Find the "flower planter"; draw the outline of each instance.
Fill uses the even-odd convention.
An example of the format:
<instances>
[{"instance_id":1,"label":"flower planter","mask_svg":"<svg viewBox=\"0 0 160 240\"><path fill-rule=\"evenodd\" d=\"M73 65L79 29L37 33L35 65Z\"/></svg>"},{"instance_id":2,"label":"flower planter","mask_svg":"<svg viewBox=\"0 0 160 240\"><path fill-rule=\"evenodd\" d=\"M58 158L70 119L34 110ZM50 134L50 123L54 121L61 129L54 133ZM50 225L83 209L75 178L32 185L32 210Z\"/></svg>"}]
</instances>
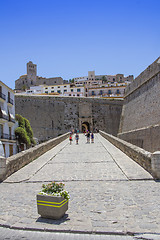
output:
<instances>
[{"instance_id":1,"label":"flower planter","mask_svg":"<svg viewBox=\"0 0 160 240\"><path fill-rule=\"evenodd\" d=\"M64 216L65 213L68 209L68 199L66 199L60 196L56 196L46 195L37 194L37 204L38 214L39 214L44 218L59 219Z\"/></svg>"}]
</instances>

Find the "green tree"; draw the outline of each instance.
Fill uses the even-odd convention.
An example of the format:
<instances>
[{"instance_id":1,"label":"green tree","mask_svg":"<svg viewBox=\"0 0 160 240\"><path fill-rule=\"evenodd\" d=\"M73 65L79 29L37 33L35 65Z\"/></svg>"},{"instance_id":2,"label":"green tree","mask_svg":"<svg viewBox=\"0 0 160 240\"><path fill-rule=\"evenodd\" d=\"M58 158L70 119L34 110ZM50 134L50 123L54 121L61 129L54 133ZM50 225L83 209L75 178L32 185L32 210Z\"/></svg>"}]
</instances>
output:
<instances>
[{"instance_id":1,"label":"green tree","mask_svg":"<svg viewBox=\"0 0 160 240\"><path fill-rule=\"evenodd\" d=\"M18 126L24 128L25 128L25 123L24 119L21 115L17 114L15 115L17 122L18 120Z\"/></svg>"},{"instance_id":2,"label":"green tree","mask_svg":"<svg viewBox=\"0 0 160 240\"><path fill-rule=\"evenodd\" d=\"M74 83L74 77L73 79L69 79L70 84L71 83Z\"/></svg>"},{"instance_id":3,"label":"green tree","mask_svg":"<svg viewBox=\"0 0 160 240\"><path fill-rule=\"evenodd\" d=\"M27 88L26 85L23 85L22 88L23 91L26 91Z\"/></svg>"},{"instance_id":4,"label":"green tree","mask_svg":"<svg viewBox=\"0 0 160 240\"><path fill-rule=\"evenodd\" d=\"M31 144L30 138L29 137L26 132L24 128L20 127L17 127L15 131L15 135L17 136L18 140L18 141L20 144L24 143L28 146L26 147L29 148Z\"/></svg>"},{"instance_id":5,"label":"green tree","mask_svg":"<svg viewBox=\"0 0 160 240\"><path fill-rule=\"evenodd\" d=\"M18 114L16 114L16 119L18 122L18 128L16 128L15 133L16 137L17 135L18 141L21 145L21 143L25 143L27 146L28 149L31 145L31 143L35 145L36 144L34 139L33 138L33 131L30 125L30 124L29 120L25 118Z\"/></svg>"},{"instance_id":6,"label":"green tree","mask_svg":"<svg viewBox=\"0 0 160 240\"><path fill-rule=\"evenodd\" d=\"M104 76L102 76L102 83L106 83L107 82L107 78Z\"/></svg>"}]
</instances>

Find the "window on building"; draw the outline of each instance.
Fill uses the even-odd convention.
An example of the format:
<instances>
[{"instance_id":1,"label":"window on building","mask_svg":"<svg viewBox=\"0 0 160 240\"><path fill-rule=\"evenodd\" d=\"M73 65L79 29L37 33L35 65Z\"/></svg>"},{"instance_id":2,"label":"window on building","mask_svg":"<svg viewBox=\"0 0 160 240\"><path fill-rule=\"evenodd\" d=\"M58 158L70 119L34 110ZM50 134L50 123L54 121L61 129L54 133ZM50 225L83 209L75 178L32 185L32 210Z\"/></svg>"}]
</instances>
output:
<instances>
[{"instance_id":1,"label":"window on building","mask_svg":"<svg viewBox=\"0 0 160 240\"><path fill-rule=\"evenodd\" d=\"M57 87L60 88L60 86Z\"/></svg>"},{"instance_id":2,"label":"window on building","mask_svg":"<svg viewBox=\"0 0 160 240\"><path fill-rule=\"evenodd\" d=\"M73 92L73 89L71 89L71 92Z\"/></svg>"},{"instance_id":3,"label":"window on building","mask_svg":"<svg viewBox=\"0 0 160 240\"><path fill-rule=\"evenodd\" d=\"M77 89L77 92L81 92L81 89Z\"/></svg>"},{"instance_id":4,"label":"window on building","mask_svg":"<svg viewBox=\"0 0 160 240\"><path fill-rule=\"evenodd\" d=\"M112 93L111 90L108 90L108 94L111 94Z\"/></svg>"},{"instance_id":5,"label":"window on building","mask_svg":"<svg viewBox=\"0 0 160 240\"><path fill-rule=\"evenodd\" d=\"M9 156L12 156L13 154L13 145L9 145Z\"/></svg>"},{"instance_id":6,"label":"window on building","mask_svg":"<svg viewBox=\"0 0 160 240\"><path fill-rule=\"evenodd\" d=\"M93 92L92 90L92 96L96 95L95 94L94 90Z\"/></svg>"},{"instance_id":7,"label":"window on building","mask_svg":"<svg viewBox=\"0 0 160 240\"><path fill-rule=\"evenodd\" d=\"M33 85L33 81L31 81L31 85Z\"/></svg>"},{"instance_id":8,"label":"window on building","mask_svg":"<svg viewBox=\"0 0 160 240\"><path fill-rule=\"evenodd\" d=\"M58 91L56 92L60 94L62 92L60 90L56 90Z\"/></svg>"},{"instance_id":9,"label":"window on building","mask_svg":"<svg viewBox=\"0 0 160 240\"><path fill-rule=\"evenodd\" d=\"M0 124L0 138L3 138L3 124Z\"/></svg>"},{"instance_id":10,"label":"window on building","mask_svg":"<svg viewBox=\"0 0 160 240\"><path fill-rule=\"evenodd\" d=\"M4 154L6 157L6 151L5 144L3 144Z\"/></svg>"},{"instance_id":11,"label":"window on building","mask_svg":"<svg viewBox=\"0 0 160 240\"><path fill-rule=\"evenodd\" d=\"M65 92L67 92L66 88L64 91Z\"/></svg>"},{"instance_id":12,"label":"window on building","mask_svg":"<svg viewBox=\"0 0 160 240\"><path fill-rule=\"evenodd\" d=\"M45 91L46 94L48 94L48 91Z\"/></svg>"},{"instance_id":13,"label":"window on building","mask_svg":"<svg viewBox=\"0 0 160 240\"><path fill-rule=\"evenodd\" d=\"M43 83L44 84L46 84L45 80Z\"/></svg>"},{"instance_id":14,"label":"window on building","mask_svg":"<svg viewBox=\"0 0 160 240\"><path fill-rule=\"evenodd\" d=\"M47 87L44 89L49 89Z\"/></svg>"},{"instance_id":15,"label":"window on building","mask_svg":"<svg viewBox=\"0 0 160 240\"><path fill-rule=\"evenodd\" d=\"M11 141L12 137L12 133L11 135L12 130L10 126L9 128L9 138Z\"/></svg>"},{"instance_id":16,"label":"window on building","mask_svg":"<svg viewBox=\"0 0 160 240\"><path fill-rule=\"evenodd\" d=\"M54 87L50 87L53 89L54 89Z\"/></svg>"},{"instance_id":17,"label":"window on building","mask_svg":"<svg viewBox=\"0 0 160 240\"><path fill-rule=\"evenodd\" d=\"M78 93L77 96L80 96Z\"/></svg>"},{"instance_id":18,"label":"window on building","mask_svg":"<svg viewBox=\"0 0 160 240\"><path fill-rule=\"evenodd\" d=\"M66 87L65 85L64 87Z\"/></svg>"},{"instance_id":19,"label":"window on building","mask_svg":"<svg viewBox=\"0 0 160 240\"><path fill-rule=\"evenodd\" d=\"M120 90L118 88L116 92L118 94L120 94Z\"/></svg>"},{"instance_id":20,"label":"window on building","mask_svg":"<svg viewBox=\"0 0 160 240\"><path fill-rule=\"evenodd\" d=\"M115 78L113 78L113 81L115 81Z\"/></svg>"},{"instance_id":21,"label":"window on building","mask_svg":"<svg viewBox=\"0 0 160 240\"><path fill-rule=\"evenodd\" d=\"M54 91L51 91L51 93L54 93Z\"/></svg>"},{"instance_id":22,"label":"window on building","mask_svg":"<svg viewBox=\"0 0 160 240\"><path fill-rule=\"evenodd\" d=\"M68 95L71 96L71 94Z\"/></svg>"},{"instance_id":23,"label":"window on building","mask_svg":"<svg viewBox=\"0 0 160 240\"><path fill-rule=\"evenodd\" d=\"M103 93L102 89L101 91L100 89L100 95L104 94Z\"/></svg>"}]
</instances>

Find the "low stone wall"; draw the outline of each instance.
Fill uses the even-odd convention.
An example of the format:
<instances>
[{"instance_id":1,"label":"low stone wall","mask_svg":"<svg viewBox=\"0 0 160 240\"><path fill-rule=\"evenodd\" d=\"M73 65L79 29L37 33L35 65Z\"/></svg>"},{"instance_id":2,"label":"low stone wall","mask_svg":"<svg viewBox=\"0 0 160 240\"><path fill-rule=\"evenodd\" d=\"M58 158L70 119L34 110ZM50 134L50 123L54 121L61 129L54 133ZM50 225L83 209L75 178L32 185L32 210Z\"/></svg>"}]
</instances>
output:
<instances>
[{"instance_id":1,"label":"low stone wall","mask_svg":"<svg viewBox=\"0 0 160 240\"><path fill-rule=\"evenodd\" d=\"M150 173L152 174L152 176L156 179L160 179L160 152L151 153L143 149L125 141L114 136L106 133L102 131L99 131L101 135L118 148L131 158L136 162Z\"/></svg>"},{"instance_id":2,"label":"low stone wall","mask_svg":"<svg viewBox=\"0 0 160 240\"><path fill-rule=\"evenodd\" d=\"M118 134L118 138L119 138L130 143L135 145L146 150L147 151L151 152L160 151L160 137L159 139L160 133L160 126L158 123L157 125L145 127L145 128L138 129L126 132L120 133Z\"/></svg>"},{"instance_id":3,"label":"low stone wall","mask_svg":"<svg viewBox=\"0 0 160 240\"><path fill-rule=\"evenodd\" d=\"M12 174L20 169L40 156L60 143L64 140L69 136L69 132L65 134L60 136L56 138L50 140L41 144L37 145L34 147L21 152L6 159L6 164L4 164L4 158L3 161L3 172L4 173L0 174L0 181L2 181ZM4 167L5 165L5 169L4 171ZM1 163L1 158L0 161Z\"/></svg>"}]
</instances>

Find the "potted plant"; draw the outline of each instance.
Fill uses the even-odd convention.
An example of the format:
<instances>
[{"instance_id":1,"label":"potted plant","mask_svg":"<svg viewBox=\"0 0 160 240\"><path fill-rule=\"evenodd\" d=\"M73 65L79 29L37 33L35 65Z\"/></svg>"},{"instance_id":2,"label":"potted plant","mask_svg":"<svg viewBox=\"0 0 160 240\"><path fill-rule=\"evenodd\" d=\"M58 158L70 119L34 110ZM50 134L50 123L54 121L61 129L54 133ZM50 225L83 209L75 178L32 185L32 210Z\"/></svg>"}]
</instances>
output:
<instances>
[{"instance_id":1,"label":"potted plant","mask_svg":"<svg viewBox=\"0 0 160 240\"><path fill-rule=\"evenodd\" d=\"M64 216L65 213L68 209L68 201L70 197L68 192L64 190L64 188L65 184L61 183L52 182L50 183L45 185L44 183L42 186L42 190L37 195L37 204L38 214L42 215L40 216L46 218L59 219Z\"/></svg>"}]
</instances>

